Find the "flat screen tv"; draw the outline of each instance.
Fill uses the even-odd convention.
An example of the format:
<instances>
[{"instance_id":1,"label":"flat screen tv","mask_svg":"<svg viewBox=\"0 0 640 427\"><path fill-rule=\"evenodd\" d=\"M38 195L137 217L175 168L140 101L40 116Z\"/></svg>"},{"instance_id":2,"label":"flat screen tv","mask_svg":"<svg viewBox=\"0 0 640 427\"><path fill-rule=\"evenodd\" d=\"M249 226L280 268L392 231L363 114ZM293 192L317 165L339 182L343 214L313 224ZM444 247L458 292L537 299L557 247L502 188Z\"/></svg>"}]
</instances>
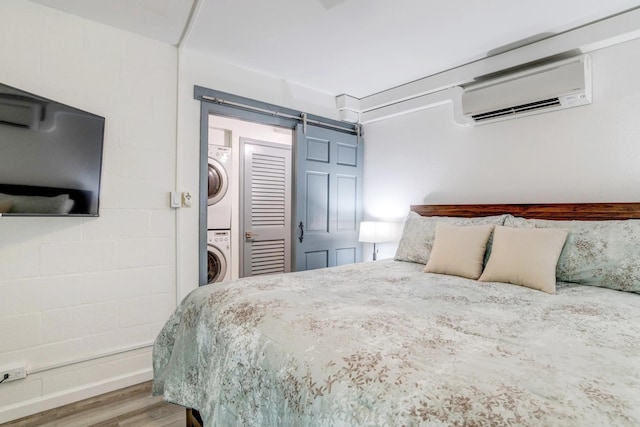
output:
<instances>
[{"instance_id":1,"label":"flat screen tv","mask_svg":"<svg viewBox=\"0 0 640 427\"><path fill-rule=\"evenodd\" d=\"M2 84L0 84L0 215L8 216L99 216L100 187L105 119L94 114Z\"/></svg>"}]
</instances>

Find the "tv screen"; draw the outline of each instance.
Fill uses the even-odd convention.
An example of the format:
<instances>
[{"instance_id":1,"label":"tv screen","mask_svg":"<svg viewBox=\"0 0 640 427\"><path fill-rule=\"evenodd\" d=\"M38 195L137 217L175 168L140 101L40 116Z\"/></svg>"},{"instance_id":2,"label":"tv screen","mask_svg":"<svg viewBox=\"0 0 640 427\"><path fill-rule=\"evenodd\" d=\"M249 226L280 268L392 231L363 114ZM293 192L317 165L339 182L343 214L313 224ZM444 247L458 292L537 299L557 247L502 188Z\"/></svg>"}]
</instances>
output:
<instances>
[{"instance_id":1,"label":"tv screen","mask_svg":"<svg viewBox=\"0 0 640 427\"><path fill-rule=\"evenodd\" d=\"M0 215L5 216L99 216L100 185L105 118L0 83Z\"/></svg>"}]
</instances>

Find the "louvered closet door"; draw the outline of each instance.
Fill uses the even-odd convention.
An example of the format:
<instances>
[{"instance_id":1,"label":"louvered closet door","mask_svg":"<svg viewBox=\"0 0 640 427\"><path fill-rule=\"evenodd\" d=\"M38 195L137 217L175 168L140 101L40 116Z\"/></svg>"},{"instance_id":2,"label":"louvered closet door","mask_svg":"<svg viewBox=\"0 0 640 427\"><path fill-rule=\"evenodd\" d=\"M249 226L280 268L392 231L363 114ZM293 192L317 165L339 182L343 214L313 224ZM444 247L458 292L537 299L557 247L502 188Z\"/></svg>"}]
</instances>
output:
<instances>
[{"instance_id":1,"label":"louvered closet door","mask_svg":"<svg viewBox=\"0 0 640 427\"><path fill-rule=\"evenodd\" d=\"M243 218L244 246L242 264L243 277L291 271L291 180L292 156L291 147L283 144L271 143L240 138L241 146L244 151L244 181L243 185L244 193L242 210Z\"/></svg>"}]
</instances>

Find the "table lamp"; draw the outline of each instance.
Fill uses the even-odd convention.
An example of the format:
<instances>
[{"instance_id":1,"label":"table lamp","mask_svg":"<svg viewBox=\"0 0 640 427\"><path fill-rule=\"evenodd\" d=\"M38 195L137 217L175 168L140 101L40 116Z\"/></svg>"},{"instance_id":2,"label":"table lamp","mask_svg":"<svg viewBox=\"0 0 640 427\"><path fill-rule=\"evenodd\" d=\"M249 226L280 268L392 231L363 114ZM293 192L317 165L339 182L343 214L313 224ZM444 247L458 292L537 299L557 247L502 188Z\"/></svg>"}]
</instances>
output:
<instances>
[{"instance_id":1,"label":"table lamp","mask_svg":"<svg viewBox=\"0 0 640 427\"><path fill-rule=\"evenodd\" d=\"M377 253L376 244L379 243L388 242L392 240L391 224L389 222L373 221L362 221L360 224L359 241L366 243L373 243L373 260L377 260Z\"/></svg>"}]
</instances>

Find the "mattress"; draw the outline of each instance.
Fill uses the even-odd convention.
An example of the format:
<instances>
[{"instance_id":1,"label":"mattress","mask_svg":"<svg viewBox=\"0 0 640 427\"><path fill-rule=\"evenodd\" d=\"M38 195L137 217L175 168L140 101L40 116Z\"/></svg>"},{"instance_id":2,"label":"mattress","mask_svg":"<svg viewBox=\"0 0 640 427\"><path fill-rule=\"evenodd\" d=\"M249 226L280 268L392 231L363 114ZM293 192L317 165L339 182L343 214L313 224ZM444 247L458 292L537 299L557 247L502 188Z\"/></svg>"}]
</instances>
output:
<instances>
[{"instance_id":1,"label":"mattress","mask_svg":"<svg viewBox=\"0 0 640 427\"><path fill-rule=\"evenodd\" d=\"M202 287L187 296L164 326L154 345L154 393L171 402L199 410L207 426L249 425L254 426L341 426L416 425L623 426L640 425L640 295L596 287L558 283L556 296L510 284L484 282L422 272L423 264L386 260L304 272L250 278Z\"/></svg>"}]
</instances>

